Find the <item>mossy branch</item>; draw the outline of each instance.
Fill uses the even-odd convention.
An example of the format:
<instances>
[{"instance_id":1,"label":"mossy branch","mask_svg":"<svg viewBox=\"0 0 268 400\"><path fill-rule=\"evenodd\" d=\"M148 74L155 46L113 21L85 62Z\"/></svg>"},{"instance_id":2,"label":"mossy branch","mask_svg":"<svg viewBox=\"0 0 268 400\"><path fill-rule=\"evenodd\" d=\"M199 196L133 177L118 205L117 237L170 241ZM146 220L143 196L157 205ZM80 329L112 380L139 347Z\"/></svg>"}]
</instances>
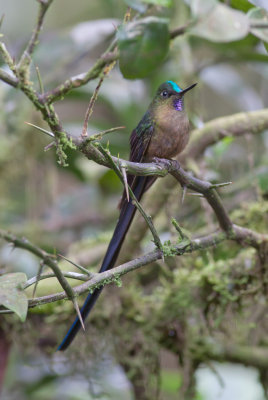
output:
<instances>
[{"instance_id":1,"label":"mossy branch","mask_svg":"<svg viewBox=\"0 0 268 400\"><path fill-rule=\"evenodd\" d=\"M206 248L212 247L224 241L229 240L235 241L239 243L250 235L251 241L244 244L248 246L258 247L268 243L268 235L262 235L248 229L233 225L232 233L218 231L206 236L190 240L183 240L176 244L172 244L168 245L170 252L166 247L165 252L165 256L180 256L186 253L191 253L198 250L203 250ZM103 286L117 281L121 276L148 265L163 258L163 253L159 248L153 251L110 270L100 273L94 274L82 284L72 288L74 295L77 296ZM14 246L24 249L31 252L41 258L50 266L52 266L46 262L50 259L44 257L44 252L23 239L20 239L4 231L0 231L0 236L5 240L14 244ZM34 307L64 299L68 299L66 292L61 292L32 299L29 299L29 308ZM83 275L83 280L86 278ZM81 279L80 274L79 275L79 279ZM55 275L58 277L54 270ZM69 275L73 278L74 276Z\"/></svg>"}]
</instances>

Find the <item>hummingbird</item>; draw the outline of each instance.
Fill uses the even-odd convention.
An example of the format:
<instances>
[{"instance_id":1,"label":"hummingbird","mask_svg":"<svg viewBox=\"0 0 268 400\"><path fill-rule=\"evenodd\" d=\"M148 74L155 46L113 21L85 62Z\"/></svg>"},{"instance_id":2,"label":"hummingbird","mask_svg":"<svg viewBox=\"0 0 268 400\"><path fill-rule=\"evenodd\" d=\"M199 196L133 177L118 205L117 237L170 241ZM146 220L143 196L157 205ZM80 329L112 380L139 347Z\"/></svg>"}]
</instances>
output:
<instances>
[{"instance_id":1,"label":"hummingbird","mask_svg":"<svg viewBox=\"0 0 268 400\"><path fill-rule=\"evenodd\" d=\"M174 82L170 80L160 85L148 109L130 136L130 155L129 160L135 162L150 162L157 158L171 159L183 151L187 144L189 139L189 122L187 114L184 108L184 94L196 86L196 82L184 90ZM119 218L99 271L101 273L114 267L125 237L135 214L136 208L132 201L127 199L126 189L124 191L119 205L120 213ZM152 184L157 177L143 176L135 176L127 173L127 181L139 202L143 194ZM80 311L83 321L88 316L104 287L96 289L88 295ZM71 326L65 337L57 349L63 351L70 345L81 327L81 323L78 316Z\"/></svg>"}]
</instances>

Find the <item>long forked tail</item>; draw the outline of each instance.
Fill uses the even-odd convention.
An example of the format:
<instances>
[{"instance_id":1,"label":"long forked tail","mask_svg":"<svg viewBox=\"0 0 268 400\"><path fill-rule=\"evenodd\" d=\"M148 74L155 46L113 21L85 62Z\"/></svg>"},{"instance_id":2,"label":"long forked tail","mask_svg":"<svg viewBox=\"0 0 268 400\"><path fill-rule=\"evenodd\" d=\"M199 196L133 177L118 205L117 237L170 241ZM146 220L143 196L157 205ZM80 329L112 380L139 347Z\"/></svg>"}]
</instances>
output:
<instances>
[{"instance_id":1,"label":"long forked tail","mask_svg":"<svg viewBox=\"0 0 268 400\"><path fill-rule=\"evenodd\" d=\"M136 209L135 204L134 206L131 201L125 203L122 207L118 221L101 267L99 272L103 272L112 268L113 268L119 253L125 237L135 213ZM63 351L70 345L81 327L81 324L77 316L76 318L57 350ZM95 289L93 293L88 295L82 308L80 311L83 319L84 320L90 312L102 291L103 287ZM137 199L140 200L150 177L143 177L141 176L136 178L132 189Z\"/></svg>"}]
</instances>

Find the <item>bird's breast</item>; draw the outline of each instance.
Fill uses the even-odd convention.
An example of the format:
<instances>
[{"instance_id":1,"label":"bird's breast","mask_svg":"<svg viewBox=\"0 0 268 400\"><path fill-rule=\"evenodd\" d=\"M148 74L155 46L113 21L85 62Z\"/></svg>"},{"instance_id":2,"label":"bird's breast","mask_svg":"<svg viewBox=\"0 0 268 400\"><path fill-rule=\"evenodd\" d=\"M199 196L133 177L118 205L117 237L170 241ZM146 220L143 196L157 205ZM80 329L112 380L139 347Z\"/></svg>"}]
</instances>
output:
<instances>
[{"instance_id":1,"label":"bird's breast","mask_svg":"<svg viewBox=\"0 0 268 400\"><path fill-rule=\"evenodd\" d=\"M174 109L161 109L157 114L154 119L154 131L149 145L146 154L146 159L150 161L153 157L164 158L170 158L174 157L183 151L187 144L189 139L189 121L187 116L185 112L181 112Z\"/></svg>"}]
</instances>

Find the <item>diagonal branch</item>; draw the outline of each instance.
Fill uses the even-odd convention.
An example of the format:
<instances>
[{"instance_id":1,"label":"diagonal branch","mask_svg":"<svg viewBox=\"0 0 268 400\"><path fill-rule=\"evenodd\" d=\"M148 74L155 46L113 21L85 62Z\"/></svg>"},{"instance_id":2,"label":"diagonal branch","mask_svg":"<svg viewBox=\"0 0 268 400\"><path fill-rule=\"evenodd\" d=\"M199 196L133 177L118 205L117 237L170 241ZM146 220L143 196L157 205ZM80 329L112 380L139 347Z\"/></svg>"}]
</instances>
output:
<instances>
[{"instance_id":1,"label":"diagonal branch","mask_svg":"<svg viewBox=\"0 0 268 400\"><path fill-rule=\"evenodd\" d=\"M60 99L72 90L80 87L85 85L91 80L98 78L105 66L118 59L119 55L117 51L115 51L116 44L114 41L103 54L90 69L86 72L72 77L68 79L50 91L48 91L42 95L39 96L39 99L42 104L50 104Z\"/></svg>"},{"instance_id":2,"label":"diagonal branch","mask_svg":"<svg viewBox=\"0 0 268 400\"><path fill-rule=\"evenodd\" d=\"M105 78L112 69L115 64L115 61L109 64L105 67L97 85L90 100L86 113L85 117L81 136L83 137L87 137L88 135L87 131L88 123L89 119L93 112L93 108L98 96L98 93L103 82Z\"/></svg>"},{"instance_id":3,"label":"diagonal branch","mask_svg":"<svg viewBox=\"0 0 268 400\"><path fill-rule=\"evenodd\" d=\"M53 0L39 0L39 11L36 25L33 30L32 35L25 50L24 51L18 63L17 67L17 71L21 78L21 79L25 80L29 72L29 67L32 60L31 57L38 43L39 36L44 22L44 18L48 9L51 4Z\"/></svg>"}]
</instances>

